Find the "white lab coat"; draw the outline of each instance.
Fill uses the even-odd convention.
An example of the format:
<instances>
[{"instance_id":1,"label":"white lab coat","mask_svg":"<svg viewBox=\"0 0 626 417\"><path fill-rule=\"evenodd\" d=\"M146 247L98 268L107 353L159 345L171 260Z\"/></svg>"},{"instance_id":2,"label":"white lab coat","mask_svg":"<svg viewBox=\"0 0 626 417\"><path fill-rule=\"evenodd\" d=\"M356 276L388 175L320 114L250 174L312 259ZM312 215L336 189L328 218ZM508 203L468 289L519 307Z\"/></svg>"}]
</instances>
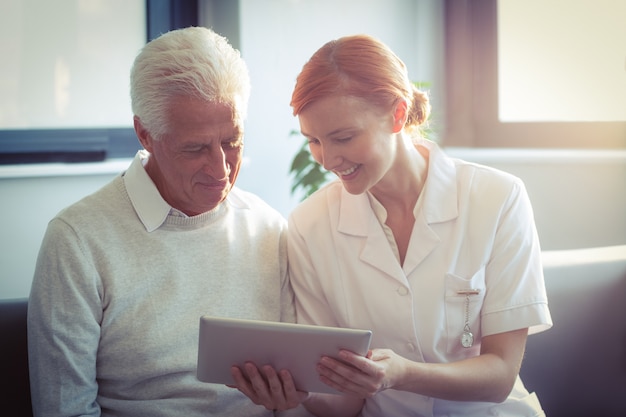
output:
<instances>
[{"instance_id":1,"label":"white lab coat","mask_svg":"<svg viewBox=\"0 0 626 417\"><path fill-rule=\"evenodd\" d=\"M549 328L552 324L548 308L540 257L540 250L531 205L522 182L511 175L486 167L449 158L434 143L423 141L430 154L427 180L414 211L415 221L404 265L400 265L372 208L367 194L350 195L337 180L315 193L293 211L289 219L289 252L290 274L296 296L298 322L324 325L371 329L373 333L372 348L389 348L410 360L424 362L451 362L479 354L481 337L526 327L533 333ZM535 396L528 393L519 379L508 400L501 404L444 401L393 390L384 391L366 402L362 416L536 416L542 413ZM469 296L469 324L475 340L471 348L463 348L460 342L466 318L466 296L457 292L472 288L478 290L478 294Z\"/></svg>"}]
</instances>

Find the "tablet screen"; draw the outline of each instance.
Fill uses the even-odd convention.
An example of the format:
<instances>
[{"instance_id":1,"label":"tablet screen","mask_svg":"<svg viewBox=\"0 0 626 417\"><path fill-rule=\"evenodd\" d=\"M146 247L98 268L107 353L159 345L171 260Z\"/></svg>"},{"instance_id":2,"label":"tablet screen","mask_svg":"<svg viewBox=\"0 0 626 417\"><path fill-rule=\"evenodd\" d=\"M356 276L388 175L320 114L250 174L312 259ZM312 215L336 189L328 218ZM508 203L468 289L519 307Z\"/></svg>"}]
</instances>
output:
<instances>
[{"instance_id":1,"label":"tablet screen","mask_svg":"<svg viewBox=\"0 0 626 417\"><path fill-rule=\"evenodd\" d=\"M199 344L197 374L198 379L205 382L225 384L234 384L230 371L232 365L242 366L246 362L251 361L260 367L267 364L272 365L277 371L285 369L290 371L298 390L310 392L340 393L319 380L316 366L322 356L336 357L340 349L346 349L365 356L369 348L372 334L369 330L342 328L286 323L203 316L200 320Z\"/></svg>"}]
</instances>

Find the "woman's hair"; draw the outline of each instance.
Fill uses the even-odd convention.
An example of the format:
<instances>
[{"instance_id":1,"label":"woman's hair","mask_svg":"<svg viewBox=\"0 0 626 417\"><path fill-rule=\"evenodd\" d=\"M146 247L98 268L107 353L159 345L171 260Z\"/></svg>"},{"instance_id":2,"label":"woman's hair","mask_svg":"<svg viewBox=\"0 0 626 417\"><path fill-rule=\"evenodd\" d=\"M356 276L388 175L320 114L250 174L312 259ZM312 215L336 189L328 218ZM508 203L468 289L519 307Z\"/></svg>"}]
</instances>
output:
<instances>
[{"instance_id":1,"label":"woman's hair","mask_svg":"<svg viewBox=\"0 0 626 417\"><path fill-rule=\"evenodd\" d=\"M347 95L363 99L386 110L391 108L398 99L406 100L408 107L407 128L417 128L429 118L430 106L427 94L419 90L409 79L405 64L383 43L368 35L354 35L340 38L327 43L317 50L303 68L297 78L291 101L294 115L298 115L309 104L319 99L333 95Z\"/></svg>"},{"instance_id":2,"label":"woman's hair","mask_svg":"<svg viewBox=\"0 0 626 417\"><path fill-rule=\"evenodd\" d=\"M167 120L168 106L172 98L179 96L191 97L212 102L224 103L232 107L238 117L242 120L246 117L248 101L250 93L250 82L248 70L238 51L231 46L226 39L207 28L197 27L189 27L168 32L145 45L136 58L131 71L130 90L132 110L155 139L160 139L167 131Z\"/></svg>"}]
</instances>

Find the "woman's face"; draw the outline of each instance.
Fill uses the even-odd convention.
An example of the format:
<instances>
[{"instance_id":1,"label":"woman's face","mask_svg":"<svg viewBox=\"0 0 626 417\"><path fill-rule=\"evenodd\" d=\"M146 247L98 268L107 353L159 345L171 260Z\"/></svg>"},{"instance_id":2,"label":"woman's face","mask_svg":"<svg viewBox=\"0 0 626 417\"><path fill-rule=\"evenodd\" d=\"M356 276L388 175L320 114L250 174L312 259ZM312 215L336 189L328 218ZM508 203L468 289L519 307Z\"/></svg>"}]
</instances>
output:
<instances>
[{"instance_id":1,"label":"woman's face","mask_svg":"<svg viewBox=\"0 0 626 417\"><path fill-rule=\"evenodd\" d=\"M391 109L386 113L361 99L349 96L330 96L318 100L306 106L299 115L301 132L308 140L311 153L314 159L326 169L336 174L341 180L346 190L352 194L360 194L372 188L379 183L392 166L395 156L396 142L393 138L394 132L394 114Z\"/></svg>"}]
</instances>

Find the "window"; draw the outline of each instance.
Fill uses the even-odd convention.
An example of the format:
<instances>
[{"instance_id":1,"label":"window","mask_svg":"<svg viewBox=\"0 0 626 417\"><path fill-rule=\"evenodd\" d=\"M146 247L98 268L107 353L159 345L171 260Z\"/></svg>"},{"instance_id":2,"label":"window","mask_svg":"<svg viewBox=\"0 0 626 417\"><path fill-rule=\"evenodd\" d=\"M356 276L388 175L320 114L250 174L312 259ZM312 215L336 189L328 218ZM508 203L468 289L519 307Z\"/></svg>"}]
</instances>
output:
<instances>
[{"instance_id":1,"label":"window","mask_svg":"<svg viewBox=\"0 0 626 417\"><path fill-rule=\"evenodd\" d=\"M557 36L561 36L568 31L559 25L576 21L586 1L563 2L504 2L503 10L498 10L498 0L447 0L445 14L446 42L446 133L442 141L446 146L564 148L594 148L613 149L626 147L626 123L623 107L603 113L607 117L565 117L561 115L542 117L511 117L515 110L523 109L521 93L510 88L523 75L523 71L502 75L500 71L507 68L507 64L499 65L508 55L519 57L523 51L503 51L498 47L511 47L510 33L498 33L499 24L505 24L513 7L533 6L534 12L526 17L517 14L523 33L517 33L518 48L527 52L547 54L545 46L554 43L554 39L534 36L544 23L551 21ZM616 45L623 40L624 4L619 0L590 0L594 8L603 8L602 12L588 14L577 29L580 35L570 40L587 39L590 49L578 44L581 55L578 62L585 66L591 60L596 65L608 56L588 53L594 48L593 38L599 42L607 37ZM598 108L607 103L619 107L626 94L626 63L623 49L609 50L614 56L614 64L620 67L605 67L613 76L613 89L608 89L608 97L599 100L595 95L599 90L600 81L592 76L582 85L572 82L569 87L577 92L577 97L584 106ZM555 65L561 62L572 63L572 58L561 60L562 50L555 50L552 56L555 60L537 59L528 65L541 76L555 71ZM526 85L524 94L533 86L537 94L530 93L527 97L543 100L540 94L557 85L561 80L554 78L554 85ZM594 30L594 25L618 22L617 32ZM555 103L566 107L572 99L554 92L550 98L558 98ZM607 19L606 7L611 9L615 18L596 23L598 19ZM556 3L560 4L560 13L555 13ZM607 74L599 74L594 77L607 78ZM533 46L533 40L545 44ZM563 79L571 75L563 71Z\"/></svg>"},{"instance_id":2,"label":"window","mask_svg":"<svg viewBox=\"0 0 626 417\"><path fill-rule=\"evenodd\" d=\"M577 0L564 3L558 1L526 0L522 2L510 1L499 1L497 10L498 62L498 85L499 117L501 121L603 121L626 121L626 51L623 46L626 39L626 2L619 0ZM555 25L555 15L558 19Z\"/></svg>"},{"instance_id":3,"label":"window","mask_svg":"<svg viewBox=\"0 0 626 417\"><path fill-rule=\"evenodd\" d=\"M139 147L132 125L132 114L128 89L130 69L137 53L146 41L173 28L198 24L198 1L178 2L174 0L138 0L38 1L0 0L3 12L0 18L0 49L4 58L0 73L0 163L7 164L45 162L85 162L133 156Z\"/></svg>"}]
</instances>

